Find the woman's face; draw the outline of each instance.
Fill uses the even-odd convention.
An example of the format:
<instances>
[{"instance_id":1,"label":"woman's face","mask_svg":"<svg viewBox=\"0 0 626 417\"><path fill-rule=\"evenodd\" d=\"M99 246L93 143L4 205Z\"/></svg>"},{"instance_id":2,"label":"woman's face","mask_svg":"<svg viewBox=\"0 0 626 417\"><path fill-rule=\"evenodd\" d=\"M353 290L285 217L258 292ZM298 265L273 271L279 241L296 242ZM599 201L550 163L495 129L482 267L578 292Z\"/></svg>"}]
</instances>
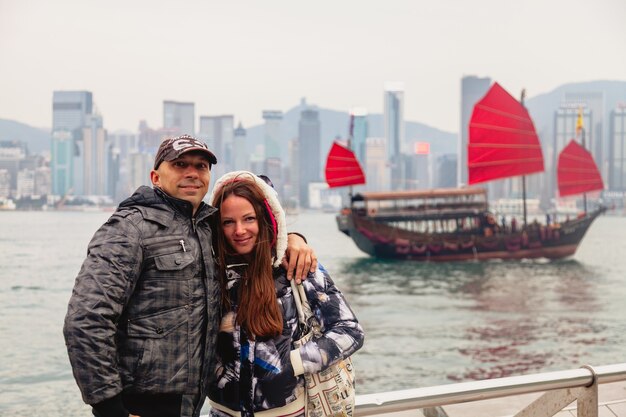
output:
<instances>
[{"instance_id":1,"label":"woman's face","mask_svg":"<svg viewBox=\"0 0 626 417\"><path fill-rule=\"evenodd\" d=\"M237 253L242 255L251 253L256 243L259 232L259 227L255 211L253 205L246 199L232 194L223 201L220 211L221 226L226 240Z\"/></svg>"}]
</instances>

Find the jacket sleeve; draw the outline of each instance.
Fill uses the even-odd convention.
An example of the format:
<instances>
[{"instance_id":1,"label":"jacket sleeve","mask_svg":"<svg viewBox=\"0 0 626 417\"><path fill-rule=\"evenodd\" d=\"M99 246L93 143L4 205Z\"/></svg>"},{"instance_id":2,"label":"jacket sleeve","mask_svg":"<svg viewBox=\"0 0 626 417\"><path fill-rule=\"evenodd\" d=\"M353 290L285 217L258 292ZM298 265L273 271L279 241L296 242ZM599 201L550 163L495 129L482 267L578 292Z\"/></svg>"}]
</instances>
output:
<instances>
[{"instance_id":1,"label":"jacket sleeve","mask_svg":"<svg viewBox=\"0 0 626 417\"><path fill-rule=\"evenodd\" d=\"M141 268L143 252L140 241L140 233L131 220L132 214L118 212L112 216L94 235L88 247L87 256L76 279L69 303L63 331L74 376L86 403L93 405L117 397L122 390L122 384L118 371L116 349L116 332L118 320L132 292Z\"/></svg>"},{"instance_id":2,"label":"jacket sleeve","mask_svg":"<svg viewBox=\"0 0 626 417\"><path fill-rule=\"evenodd\" d=\"M363 345L364 333L362 328L343 295L335 285L328 273L322 266L318 264L318 269L303 282L308 301L314 313L322 326L323 332L322 337L314 338L298 349L292 352L291 359L295 374L310 373L316 373L326 368L339 360L349 357Z\"/></svg>"}]
</instances>

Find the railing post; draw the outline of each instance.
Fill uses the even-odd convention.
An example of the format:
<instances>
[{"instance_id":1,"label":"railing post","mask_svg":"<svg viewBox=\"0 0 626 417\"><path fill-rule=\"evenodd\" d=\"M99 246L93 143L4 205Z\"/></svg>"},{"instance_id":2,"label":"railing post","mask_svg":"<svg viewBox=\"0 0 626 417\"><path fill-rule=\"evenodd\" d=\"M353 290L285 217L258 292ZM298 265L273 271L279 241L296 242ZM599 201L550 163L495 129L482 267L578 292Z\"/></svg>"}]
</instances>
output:
<instances>
[{"instance_id":1,"label":"railing post","mask_svg":"<svg viewBox=\"0 0 626 417\"><path fill-rule=\"evenodd\" d=\"M599 410L598 401L598 377L593 367L589 365L586 365L582 367L588 369L591 373L593 378L591 384L583 389L577 400L577 417L598 417Z\"/></svg>"},{"instance_id":2,"label":"railing post","mask_svg":"<svg viewBox=\"0 0 626 417\"><path fill-rule=\"evenodd\" d=\"M595 382L590 387L586 387L578 398L577 401L577 417L598 417L598 388L597 381L593 381Z\"/></svg>"},{"instance_id":3,"label":"railing post","mask_svg":"<svg viewBox=\"0 0 626 417\"><path fill-rule=\"evenodd\" d=\"M585 388L569 388L546 392L515 415L514 417L551 417L560 411L569 404L576 400L582 393Z\"/></svg>"}]
</instances>

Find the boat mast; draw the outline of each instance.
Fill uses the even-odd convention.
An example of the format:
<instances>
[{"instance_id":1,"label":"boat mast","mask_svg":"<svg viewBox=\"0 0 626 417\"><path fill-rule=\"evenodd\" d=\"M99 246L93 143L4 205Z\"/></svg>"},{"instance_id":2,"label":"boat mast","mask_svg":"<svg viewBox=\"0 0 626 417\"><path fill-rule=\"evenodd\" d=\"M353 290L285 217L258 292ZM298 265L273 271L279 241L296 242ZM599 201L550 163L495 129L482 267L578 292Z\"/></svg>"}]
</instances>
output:
<instances>
[{"instance_id":1,"label":"boat mast","mask_svg":"<svg viewBox=\"0 0 626 417\"><path fill-rule=\"evenodd\" d=\"M579 129L581 132L581 143L583 148L586 149L585 136L585 130L583 122L582 106L579 109L576 128L577 132ZM587 214L587 197L585 192L583 195L584 213Z\"/></svg>"},{"instance_id":2,"label":"boat mast","mask_svg":"<svg viewBox=\"0 0 626 417\"><path fill-rule=\"evenodd\" d=\"M523 208L523 224L524 228L526 228L527 222L527 215L526 194L526 175L522 175L522 186ZM521 94L521 105L524 106L525 95L526 93L525 89L522 89Z\"/></svg>"},{"instance_id":3,"label":"boat mast","mask_svg":"<svg viewBox=\"0 0 626 417\"><path fill-rule=\"evenodd\" d=\"M354 124L354 116L351 112L350 117L349 131L348 135L347 144L348 149L349 149L354 152L354 149L352 149L353 136ZM353 187L351 184L349 187L348 199L349 198L350 206L352 209L353 204L352 200L353 192Z\"/></svg>"}]
</instances>

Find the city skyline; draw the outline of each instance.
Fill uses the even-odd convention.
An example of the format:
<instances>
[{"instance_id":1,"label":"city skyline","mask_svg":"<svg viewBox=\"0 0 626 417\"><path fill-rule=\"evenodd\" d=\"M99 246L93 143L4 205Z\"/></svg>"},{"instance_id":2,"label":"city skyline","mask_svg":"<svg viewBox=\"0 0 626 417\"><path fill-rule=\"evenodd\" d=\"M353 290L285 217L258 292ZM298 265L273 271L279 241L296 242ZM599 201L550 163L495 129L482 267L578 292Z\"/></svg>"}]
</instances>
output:
<instances>
[{"instance_id":1,"label":"city skyline","mask_svg":"<svg viewBox=\"0 0 626 417\"><path fill-rule=\"evenodd\" d=\"M263 123L262 109L286 110L303 97L319 105L347 111L356 106L365 107L369 113L382 113L384 82L395 81L405 84L405 120L416 120L445 131L459 132L460 79L465 75L476 75L497 81L514 94L526 87L529 97L545 93L566 82L623 79L626 57L619 53L626 38L626 30L619 20L626 14L626 4L617 0L603 0L593 3L561 0L545 3L533 0L514 5L490 0L476 2L446 1L428 5L404 0L385 5L352 1L336 3L318 1L313 8L286 1L210 4L194 0L181 3L139 1L128 4L116 1L100 4L68 0L50 3L39 0L24 2L0 0L0 48L5 64L0 69L0 117L48 129L52 123L51 95L54 90L87 90L94 93L95 104L109 130L127 129L134 132L142 118L151 126L162 125L162 101L167 100L196 103L196 116L231 114L246 127Z\"/></svg>"}]
</instances>

